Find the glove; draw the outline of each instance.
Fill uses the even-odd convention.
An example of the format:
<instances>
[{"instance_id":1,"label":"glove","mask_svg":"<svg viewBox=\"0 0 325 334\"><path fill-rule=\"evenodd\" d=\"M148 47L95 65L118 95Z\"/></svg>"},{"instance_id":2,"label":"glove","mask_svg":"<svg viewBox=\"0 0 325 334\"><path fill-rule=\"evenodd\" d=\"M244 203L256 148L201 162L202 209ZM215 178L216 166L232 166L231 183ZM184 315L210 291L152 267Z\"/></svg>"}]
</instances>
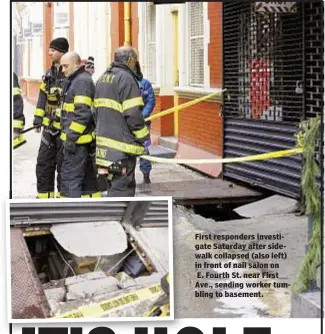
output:
<instances>
[{"instance_id":1,"label":"glove","mask_svg":"<svg viewBox=\"0 0 325 334\"><path fill-rule=\"evenodd\" d=\"M64 149L68 152L74 154L76 151L76 146L75 142L68 140L67 139L64 143Z\"/></svg>"},{"instance_id":2,"label":"glove","mask_svg":"<svg viewBox=\"0 0 325 334\"><path fill-rule=\"evenodd\" d=\"M35 125L35 130L36 132L40 132L41 131L42 123L43 119L41 117L35 116L33 122L34 127Z\"/></svg>"},{"instance_id":3,"label":"glove","mask_svg":"<svg viewBox=\"0 0 325 334\"><path fill-rule=\"evenodd\" d=\"M150 155L149 148L146 146L145 145L143 155Z\"/></svg>"}]
</instances>

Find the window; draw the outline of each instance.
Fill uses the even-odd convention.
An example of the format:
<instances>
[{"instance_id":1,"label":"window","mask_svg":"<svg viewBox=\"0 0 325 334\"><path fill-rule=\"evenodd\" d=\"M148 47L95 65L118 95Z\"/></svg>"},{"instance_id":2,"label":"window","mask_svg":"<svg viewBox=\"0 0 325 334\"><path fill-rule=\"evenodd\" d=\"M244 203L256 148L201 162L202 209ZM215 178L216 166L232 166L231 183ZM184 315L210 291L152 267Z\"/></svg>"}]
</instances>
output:
<instances>
[{"instance_id":1,"label":"window","mask_svg":"<svg viewBox=\"0 0 325 334\"><path fill-rule=\"evenodd\" d=\"M34 79L41 79L44 72L43 69L43 20L43 3L39 3L33 2L23 7L17 7L18 11L20 9L19 14L21 18L21 28L17 40L17 45L21 45L20 50L22 51L16 53L16 64L22 64L23 68L22 76L30 77Z\"/></svg>"},{"instance_id":2,"label":"window","mask_svg":"<svg viewBox=\"0 0 325 334\"><path fill-rule=\"evenodd\" d=\"M54 25L53 38L62 37L69 38L69 2L56 2L54 8Z\"/></svg>"},{"instance_id":3,"label":"window","mask_svg":"<svg viewBox=\"0 0 325 334\"><path fill-rule=\"evenodd\" d=\"M156 6L151 3L146 3L146 13L145 17L147 18L146 25L146 32L147 40L146 42L147 74L148 79L153 83L156 83L157 79L156 66Z\"/></svg>"},{"instance_id":4,"label":"window","mask_svg":"<svg viewBox=\"0 0 325 334\"><path fill-rule=\"evenodd\" d=\"M189 86L204 86L204 17L203 19L204 11L203 2L188 2L188 16L189 38Z\"/></svg>"}]
</instances>

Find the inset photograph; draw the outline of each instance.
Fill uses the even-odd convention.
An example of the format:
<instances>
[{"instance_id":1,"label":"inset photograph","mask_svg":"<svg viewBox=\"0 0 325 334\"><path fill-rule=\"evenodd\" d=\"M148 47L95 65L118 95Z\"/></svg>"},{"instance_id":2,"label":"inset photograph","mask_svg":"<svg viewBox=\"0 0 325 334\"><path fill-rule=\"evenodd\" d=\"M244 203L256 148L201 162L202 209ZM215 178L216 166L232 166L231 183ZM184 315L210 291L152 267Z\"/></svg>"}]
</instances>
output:
<instances>
[{"instance_id":1,"label":"inset photograph","mask_svg":"<svg viewBox=\"0 0 325 334\"><path fill-rule=\"evenodd\" d=\"M8 240L10 240L9 280L10 286L9 293L9 322L25 322L29 319L45 319L52 318L56 321L72 318L84 319L103 318L107 321L111 320L140 320L144 318L156 317L160 320L173 320L172 255L171 198L148 198L137 200L133 198L126 199L56 200L8 200L8 215L10 215L10 227Z\"/></svg>"}]
</instances>

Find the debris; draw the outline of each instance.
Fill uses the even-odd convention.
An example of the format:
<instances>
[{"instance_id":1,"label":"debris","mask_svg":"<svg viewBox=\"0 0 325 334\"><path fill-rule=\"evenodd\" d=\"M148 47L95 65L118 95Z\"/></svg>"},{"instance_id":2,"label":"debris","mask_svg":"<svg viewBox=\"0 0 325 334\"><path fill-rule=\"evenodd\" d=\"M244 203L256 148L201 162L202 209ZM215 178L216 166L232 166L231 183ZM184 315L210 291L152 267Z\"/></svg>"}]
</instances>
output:
<instances>
[{"instance_id":1,"label":"debris","mask_svg":"<svg viewBox=\"0 0 325 334\"><path fill-rule=\"evenodd\" d=\"M88 298L92 297L97 294L101 294L115 291L119 289L117 283L118 285L118 280L114 277L107 277L101 279L91 280L91 282L87 281L70 285L67 287L68 291L67 298L72 299Z\"/></svg>"},{"instance_id":2,"label":"debris","mask_svg":"<svg viewBox=\"0 0 325 334\"><path fill-rule=\"evenodd\" d=\"M57 302L64 301L66 293L66 291L64 287L60 287L58 288L53 288L44 290L46 296L49 301L55 301Z\"/></svg>"},{"instance_id":3,"label":"debris","mask_svg":"<svg viewBox=\"0 0 325 334\"><path fill-rule=\"evenodd\" d=\"M118 282L118 286L122 289L133 287L137 289L144 287L145 287L159 283L161 279L164 274L162 273L154 273L149 276L142 276L135 278L131 278L127 280Z\"/></svg>"},{"instance_id":4,"label":"debris","mask_svg":"<svg viewBox=\"0 0 325 334\"><path fill-rule=\"evenodd\" d=\"M269 215L273 215L286 214L295 212L298 208L298 203L296 200L283 196L279 195L275 195L265 199L241 206L235 209L234 211L241 216L249 218L265 216Z\"/></svg>"},{"instance_id":5,"label":"debris","mask_svg":"<svg viewBox=\"0 0 325 334\"><path fill-rule=\"evenodd\" d=\"M59 244L67 251L78 257L108 256L118 254L124 252L127 248L127 236L121 224L116 221L104 221L106 222L56 224L51 227L51 232Z\"/></svg>"},{"instance_id":6,"label":"debris","mask_svg":"<svg viewBox=\"0 0 325 334\"><path fill-rule=\"evenodd\" d=\"M49 305L51 310L52 315L54 315L58 312L59 308L59 305L60 303L54 300L48 300Z\"/></svg>"},{"instance_id":7,"label":"debris","mask_svg":"<svg viewBox=\"0 0 325 334\"><path fill-rule=\"evenodd\" d=\"M82 275L69 277L65 279L65 284L66 286L83 282L93 280L105 278L107 277L103 271L99 270L99 271L87 273Z\"/></svg>"}]
</instances>

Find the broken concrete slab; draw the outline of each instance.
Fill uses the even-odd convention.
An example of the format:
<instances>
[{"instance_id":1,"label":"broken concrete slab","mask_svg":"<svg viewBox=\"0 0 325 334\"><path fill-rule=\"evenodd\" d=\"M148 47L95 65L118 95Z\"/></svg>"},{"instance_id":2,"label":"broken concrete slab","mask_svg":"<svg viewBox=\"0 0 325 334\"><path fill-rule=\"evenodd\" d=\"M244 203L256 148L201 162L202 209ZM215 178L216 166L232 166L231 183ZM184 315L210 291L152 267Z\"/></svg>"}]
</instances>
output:
<instances>
[{"instance_id":1,"label":"broken concrete slab","mask_svg":"<svg viewBox=\"0 0 325 334\"><path fill-rule=\"evenodd\" d=\"M85 274L82 275L69 277L65 279L65 285L70 285L80 283L86 281L94 280L99 279L105 278L107 277L103 271L99 270L98 271L92 272Z\"/></svg>"},{"instance_id":2,"label":"broken concrete slab","mask_svg":"<svg viewBox=\"0 0 325 334\"><path fill-rule=\"evenodd\" d=\"M84 292L80 291L78 292L68 292L66 295L66 300L69 301L81 300L86 298L86 294Z\"/></svg>"},{"instance_id":3,"label":"broken concrete slab","mask_svg":"<svg viewBox=\"0 0 325 334\"><path fill-rule=\"evenodd\" d=\"M119 272L119 273L115 275L115 278L119 279L117 280L120 281L125 281L129 279L131 279L131 277L123 271Z\"/></svg>"},{"instance_id":4,"label":"broken concrete slab","mask_svg":"<svg viewBox=\"0 0 325 334\"><path fill-rule=\"evenodd\" d=\"M144 227L137 231L132 229L131 233L133 238L137 240L137 242L147 255L148 258L155 262L155 267L158 272L167 272L169 269L169 251L168 253L169 246L168 242L169 238L169 231L168 227L146 228Z\"/></svg>"},{"instance_id":5,"label":"broken concrete slab","mask_svg":"<svg viewBox=\"0 0 325 334\"><path fill-rule=\"evenodd\" d=\"M291 304L291 318L321 318L321 291L312 291L314 292L302 293L292 297Z\"/></svg>"},{"instance_id":6,"label":"broken concrete slab","mask_svg":"<svg viewBox=\"0 0 325 334\"><path fill-rule=\"evenodd\" d=\"M65 287L65 279L62 279L58 280L51 280L50 282L44 283L42 284L43 290L50 289L54 288Z\"/></svg>"},{"instance_id":7,"label":"broken concrete slab","mask_svg":"<svg viewBox=\"0 0 325 334\"><path fill-rule=\"evenodd\" d=\"M153 273L152 275L148 276L141 276L134 279L129 279L124 281L120 281L118 282L118 286L122 289L133 287L137 288L137 289L150 286L155 284L159 284L164 274L162 273Z\"/></svg>"},{"instance_id":8,"label":"broken concrete slab","mask_svg":"<svg viewBox=\"0 0 325 334\"><path fill-rule=\"evenodd\" d=\"M113 309L103 316L103 318L114 317L124 318L129 317L143 317L152 307L154 303L159 297L160 296L156 296L149 298L133 304L131 305L125 305L124 307L116 309Z\"/></svg>"},{"instance_id":9,"label":"broken concrete slab","mask_svg":"<svg viewBox=\"0 0 325 334\"><path fill-rule=\"evenodd\" d=\"M136 290L134 289L125 289L124 291L120 290L113 292L94 296L93 298L63 302L53 304L53 310L56 315L63 314L68 312L75 311L82 307L87 306L109 300L113 298L119 297ZM104 316L105 318L112 317L133 317L142 316L149 311L153 304L160 296L155 295L155 296L134 304L130 305L126 305L122 308L114 309L112 310Z\"/></svg>"},{"instance_id":10,"label":"broken concrete slab","mask_svg":"<svg viewBox=\"0 0 325 334\"><path fill-rule=\"evenodd\" d=\"M81 298L88 298L92 297L97 294L101 294L106 293L113 292L118 290L118 280L114 277L106 277L106 278L89 281L85 281L80 283L74 284L67 287L69 295L69 298L76 296L76 297L80 295L80 296L85 295ZM68 299L68 294L67 297Z\"/></svg>"},{"instance_id":11,"label":"broken concrete slab","mask_svg":"<svg viewBox=\"0 0 325 334\"><path fill-rule=\"evenodd\" d=\"M295 200L284 196L278 195L272 195L274 196L245 205L239 207L234 210L236 213L243 217L249 218L266 216L271 215L275 215L286 214L295 212L298 208L298 202Z\"/></svg>"},{"instance_id":12,"label":"broken concrete slab","mask_svg":"<svg viewBox=\"0 0 325 334\"><path fill-rule=\"evenodd\" d=\"M44 291L45 294L47 299L50 300L58 302L63 301L64 301L66 295L66 291L64 287L60 287L58 288L53 288L45 290Z\"/></svg>"},{"instance_id":13,"label":"broken concrete slab","mask_svg":"<svg viewBox=\"0 0 325 334\"><path fill-rule=\"evenodd\" d=\"M98 303L109 300L113 298L122 296L132 291L134 291L134 288L130 288L132 289L118 290L113 292L101 294L95 295L94 297L90 298L90 302L94 303Z\"/></svg>"},{"instance_id":14,"label":"broken concrete slab","mask_svg":"<svg viewBox=\"0 0 325 334\"><path fill-rule=\"evenodd\" d=\"M78 223L68 224L56 224L51 227L51 232L59 244L68 252L78 257L95 256L107 256L122 253L127 249L127 236L121 224L117 221L107 221L103 222Z\"/></svg>"},{"instance_id":15,"label":"broken concrete slab","mask_svg":"<svg viewBox=\"0 0 325 334\"><path fill-rule=\"evenodd\" d=\"M80 299L82 300L77 300L64 302L60 302L56 310L55 314L57 315L76 310L80 307L82 306L89 305L89 300L87 299Z\"/></svg>"},{"instance_id":16,"label":"broken concrete slab","mask_svg":"<svg viewBox=\"0 0 325 334\"><path fill-rule=\"evenodd\" d=\"M161 278L167 273L154 273L152 274L147 276L143 276L135 278L135 280L138 286L145 287L156 284L159 284L161 280Z\"/></svg>"},{"instance_id":17,"label":"broken concrete slab","mask_svg":"<svg viewBox=\"0 0 325 334\"><path fill-rule=\"evenodd\" d=\"M54 315L58 312L60 303L57 301L52 300L48 300L49 305L51 310L52 315Z\"/></svg>"}]
</instances>

